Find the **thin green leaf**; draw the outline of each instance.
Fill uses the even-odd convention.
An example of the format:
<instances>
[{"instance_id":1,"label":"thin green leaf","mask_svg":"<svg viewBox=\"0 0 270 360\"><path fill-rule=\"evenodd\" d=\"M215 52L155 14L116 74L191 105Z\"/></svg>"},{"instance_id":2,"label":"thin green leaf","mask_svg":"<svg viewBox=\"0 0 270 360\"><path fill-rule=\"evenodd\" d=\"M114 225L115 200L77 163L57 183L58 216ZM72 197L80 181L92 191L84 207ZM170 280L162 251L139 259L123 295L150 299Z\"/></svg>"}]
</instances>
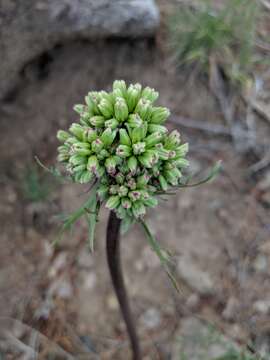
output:
<instances>
[{"instance_id":1,"label":"thin green leaf","mask_svg":"<svg viewBox=\"0 0 270 360\"><path fill-rule=\"evenodd\" d=\"M172 284L177 291L177 292L181 292L178 284L175 278L171 272L168 266L169 256L169 254L162 249L151 232L149 228L145 222L141 219L139 221L141 224L146 234L146 237L151 247L158 257L159 257L161 264L170 280L171 280Z\"/></svg>"},{"instance_id":2,"label":"thin green leaf","mask_svg":"<svg viewBox=\"0 0 270 360\"><path fill-rule=\"evenodd\" d=\"M62 175L60 171L56 168L55 167L51 167L49 168L42 163L36 155L34 158L38 165L42 167L45 171L49 173L60 180L71 180L71 177Z\"/></svg>"},{"instance_id":3,"label":"thin green leaf","mask_svg":"<svg viewBox=\"0 0 270 360\"><path fill-rule=\"evenodd\" d=\"M89 209L84 209L87 211L86 214L86 218L88 225L88 236L90 251L93 252L94 250L94 242L95 230L96 224L98 220L97 220L100 207L100 203L96 201L96 195L95 198L93 200L91 207L87 208Z\"/></svg>"},{"instance_id":4,"label":"thin green leaf","mask_svg":"<svg viewBox=\"0 0 270 360\"><path fill-rule=\"evenodd\" d=\"M90 196L84 204L79 208L73 212L69 215L63 216L63 224L61 227L61 229L57 238L53 243L53 245L55 245L61 240L64 233L68 230L70 230L73 225L85 214L87 214L87 209L92 209L94 203L96 203L96 192L98 184L97 182L92 189Z\"/></svg>"},{"instance_id":5,"label":"thin green leaf","mask_svg":"<svg viewBox=\"0 0 270 360\"><path fill-rule=\"evenodd\" d=\"M195 187L204 184L208 182L213 181L220 171L222 167L222 161L220 160L216 162L216 163L211 169L208 175L203 179L196 183L190 184L186 184L176 186L182 188L191 187Z\"/></svg>"},{"instance_id":6,"label":"thin green leaf","mask_svg":"<svg viewBox=\"0 0 270 360\"><path fill-rule=\"evenodd\" d=\"M121 225L120 231L122 236L123 235L128 232L131 227L135 222L136 221L134 217L128 216L127 215L123 220L122 218Z\"/></svg>"}]
</instances>

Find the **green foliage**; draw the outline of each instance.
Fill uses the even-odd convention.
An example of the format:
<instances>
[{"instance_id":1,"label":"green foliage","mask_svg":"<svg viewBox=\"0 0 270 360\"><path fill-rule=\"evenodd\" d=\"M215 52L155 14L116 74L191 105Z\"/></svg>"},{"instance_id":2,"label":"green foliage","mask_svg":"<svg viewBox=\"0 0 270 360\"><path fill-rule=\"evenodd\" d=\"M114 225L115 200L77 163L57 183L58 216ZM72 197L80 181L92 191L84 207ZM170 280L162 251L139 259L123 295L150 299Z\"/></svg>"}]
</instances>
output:
<instances>
[{"instance_id":1,"label":"green foliage","mask_svg":"<svg viewBox=\"0 0 270 360\"><path fill-rule=\"evenodd\" d=\"M213 360L259 360L259 358L252 355L247 354L246 352L234 350L229 350L226 354Z\"/></svg>"},{"instance_id":2,"label":"green foliage","mask_svg":"<svg viewBox=\"0 0 270 360\"><path fill-rule=\"evenodd\" d=\"M211 63L211 59L214 59L222 69L232 83L242 83L248 80L250 72L256 60L254 52L254 45L257 19L259 11L259 7L257 1L243 0L231 0L225 1L223 6L220 10L215 10L214 1L204 1L198 2L198 7L187 6L183 6L175 11L173 15L169 17L169 25L171 44L180 65L198 65L203 72L208 72Z\"/></svg>"},{"instance_id":3,"label":"green foliage","mask_svg":"<svg viewBox=\"0 0 270 360\"><path fill-rule=\"evenodd\" d=\"M52 188L52 183L45 174L41 175L38 167L34 164L28 166L24 172L21 182L22 182L22 187L23 197L27 200L33 202L38 202L47 200L51 192Z\"/></svg>"}]
</instances>

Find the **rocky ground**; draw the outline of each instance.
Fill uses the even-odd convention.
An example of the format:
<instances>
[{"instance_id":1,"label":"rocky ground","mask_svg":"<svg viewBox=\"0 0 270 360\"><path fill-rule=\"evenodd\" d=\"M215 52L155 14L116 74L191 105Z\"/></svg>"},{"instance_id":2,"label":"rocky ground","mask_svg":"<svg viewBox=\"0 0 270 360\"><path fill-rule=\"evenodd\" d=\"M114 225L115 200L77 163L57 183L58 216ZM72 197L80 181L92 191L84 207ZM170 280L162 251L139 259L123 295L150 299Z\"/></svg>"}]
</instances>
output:
<instances>
[{"instance_id":1,"label":"rocky ground","mask_svg":"<svg viewBox=\"0 0 270 360\"><path fill-rule=\"evenodd\" d=\"M109 40L97 42L73 42L53 49L26 67L23 81L15 93L1 105L0 141L1 167L0 220L1 224L0 281L0 354L10 354L8 359L23 353L33 358L38 350L40 359L129 359L129 348L125 330L112 289L106 264L104 236L108 213L103 210L97 230L95 253L90 255L87 245L87 228L83 222L78 223L72 234L67 233L57 247L50 245L57 235L57 214L71 211L82 203L85 189L68 184L60 185L50 178L42 179L48 185L45 199L34 201L28 197L24 185L33 170L35 154L48 165L54 164L56 153L55 131L60 127L65 128L74 120L73 104L79 102L89 89L107 89L115 78L122 78L130 82L140 82L159 89L160 103L171 108L175 121L168 126L174 127L177 116L200 120L214 126L222 124L222 114L203 80L187 81L186 75L177 72L159 37L156 41L150 40ZM198 179L218 159L223 160L223 170L214 182L203 186L179 191L177 195L163 202L149 215L147 220L160 243L173 253L173 270L181 289L180 293L176 293L146 241L140 228L136 226L122 238L123 261L127 285L146 359L207 360L217 358L232 348L249 345L263 355L270 351L270 283L269 279L270 245L269 207L270 203L270 173L267 169L256 176L248 175L247 168L255 159L249 154L244 156L235 150L229 137L180 126L182 137L190 143L190 157L192 171ZM260 132L269 138L269 124L257 116L256 123Z\"/></svg>"}]
</instances>

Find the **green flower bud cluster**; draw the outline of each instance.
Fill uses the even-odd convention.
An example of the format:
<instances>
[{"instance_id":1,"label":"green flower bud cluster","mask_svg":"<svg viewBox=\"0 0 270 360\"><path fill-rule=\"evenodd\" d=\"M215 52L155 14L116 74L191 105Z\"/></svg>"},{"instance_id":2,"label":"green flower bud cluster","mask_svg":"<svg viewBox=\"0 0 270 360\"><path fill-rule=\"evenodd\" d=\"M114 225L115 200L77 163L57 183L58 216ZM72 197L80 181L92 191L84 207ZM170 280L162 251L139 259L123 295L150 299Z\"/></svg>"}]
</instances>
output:
<instances>
[{"instance_id":1,"label":"green flower bud cluster","mask_svg":"<svg viewBox=\"0 0 270 360\"><path fill-rule=\"evenodd\" d=\"M132 84L127 87L126 82L117 80L113 84L113 91L89 92L85 99L85 105L75 105L74 110L79 114L79 121L71 125L68 131L58 130L57 137L63 144L57 148L59 152L58 160L65 164L67 170L75 182L81 183L98 182L97 193L100 201L105 203L106 207L115 211L119 218L132 217L139 218L144 215L148 207L154 207L158 204L157 195L168 190L170 186L177 186L182 175L181 170L189 164L185 157L188 151L188 143L181 144L180 133L176 130L169 133L164 124L170 114L168 108L153 106L159 94L150 87L142 88L141 84Z\"/></svg>"}]
</instances>

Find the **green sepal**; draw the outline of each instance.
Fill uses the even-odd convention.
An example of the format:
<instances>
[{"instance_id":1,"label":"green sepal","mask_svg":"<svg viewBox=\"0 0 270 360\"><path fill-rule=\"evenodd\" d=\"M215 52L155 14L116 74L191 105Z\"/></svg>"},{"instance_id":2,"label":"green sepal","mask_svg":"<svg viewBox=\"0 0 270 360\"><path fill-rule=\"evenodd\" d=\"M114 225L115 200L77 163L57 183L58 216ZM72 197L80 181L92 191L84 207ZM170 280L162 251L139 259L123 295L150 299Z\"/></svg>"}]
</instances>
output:
<instances>
[{"instance_id":1,"label":"green sepal","mask_svg":"<svg viewBox=\"0 0 270 360\"><path fill-rule=\"evenodd\" d=\"M115 102L114 107L115 118L120 122L122 122L126 120L128 116L129 110L128 112L128 107L126 103L125 99L121 98L122 97L117 97Z\"/></svg>"},{"instance_id":2,"label":"green sepal","mask_svg":"<svg viewBox=\"0 0 270 360\"><path fill-rule=\"evenodd\" d=\"M98 115L91 117L89 120L90 124L95 127L100 128L104 126L105 119L104 117L100 115Z\"/></svg>"},{"instance_id":3,"label":"green sepal","mask_svg":"<svg viewBox=\"0 0 270 360\"><path fill-rule=\"evenodd\" d=\"M131 148L129 146L125 145L119 145L116 150L116 154L120 157L125 158L130 156L131 154Z\"/></svg>"},{"instance_id":4,"label":"green sepal","mask_svg":"<svg viewBox=\"0 0 270 360\"><path fill-rule=\"evenodd\" d=\"M111 210L115 209L120 203L120 197L117 195L113 195L115 196L110 196L105 205L105 207Z\"/></svg>"},{"instance_id":5,"label":"green sepal","mask_svg":"<svg viewBox=\"0 0 270 360\"><path fill-rule=\"evenodd\" d=\"M128 163L127 163L129 168L131 172L131 173L135 174L137 169L138 163L138 161L136 157L134 156L132 156L128 158Z\"/></svg>"},{"instance_id":6,"label":"green sepal","mask_svg":"<svg viewBox=\"0 0 270 360\"><path fill-rule=\"evenodd\" d=\"M67 132L63 130L58 130L57 135L57 139L62 142L65 142L70 136L71 135Z\"/></svg>"},{"instance_id":7,"label":"green sepal","mask_svg":"<svg viewBox=\"0 0 270 360\"><path fill-rule=\"evenodd\" d=\"M124 129L120 129L119 132L120 138L119 140L120 144L128 146L132 145L131 144L131 140L129 136L127 131Z\"/></svg>"},{"instance_id":8,"label":"green sepal","mask_svg":"<svg viewBox=\"0 0 270 360\"><path fill-rule=\"evenodd\" d=\"M149 123L154 124L159 124L159 125L164 123L168 117L169 117L170 113L169 109L168 109L164 107L154 107L151 109L150 120L149 118Z\"/></svg>"},{"instance_id":9,"label":"green sepal","mask_svg":"<svg viewBox=\"0 0 270 360\"><path fill-rule=\"evenodd\" d=\"M147 87L143 89L141 96L143 98L150 101L152 103L153 103L158 99L159 95L159 93L152 88L151 88L147 86Z\"/></svg>"},{"instance_id":10,"label":"green sepal","mask_svg":"<svg viewBox=\"0 0 270 360\"><path fill-rule=\"evenodd\" d=\"M113 130L117 128L119 124L119 123L115 118L111 118L111 119L105 121L104 126L105 124L105 127L111 128Z\"/></svg>"}]
</instances>

